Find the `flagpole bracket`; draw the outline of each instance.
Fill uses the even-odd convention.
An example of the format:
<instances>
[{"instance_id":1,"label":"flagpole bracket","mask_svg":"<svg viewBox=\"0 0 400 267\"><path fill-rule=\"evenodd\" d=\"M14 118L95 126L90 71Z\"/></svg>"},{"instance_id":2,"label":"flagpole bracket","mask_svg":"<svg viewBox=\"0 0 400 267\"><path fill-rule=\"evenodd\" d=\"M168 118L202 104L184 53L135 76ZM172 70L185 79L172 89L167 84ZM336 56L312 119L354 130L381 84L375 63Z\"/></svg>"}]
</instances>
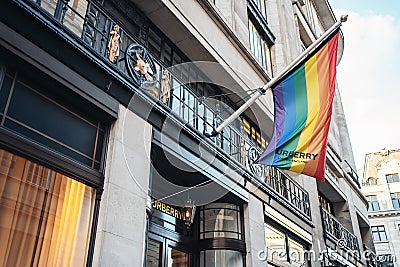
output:
<instances>
[{"instance_id":1,"label":"flagpole bracket","mask_svg":"<svg viewBox=\"0 0 400 267\"><path fill-rule=\"evenodd\" d=\"M267 91L268 90L263 87L261 87L257 89L260 91L260 94L265 95Z\"/></svg>"},{"instance_id":2,"label":"flagpole bracket","mask_svg":"<svg viewBox=\"0 0 400 267\"><path fill-rule=\"evenodd\" d=\"M215 137L219 134L214 128L213 130L211 133L207 133L207 132L203 134L208 138L210 138Z\"/></svg>"}]
</instances>

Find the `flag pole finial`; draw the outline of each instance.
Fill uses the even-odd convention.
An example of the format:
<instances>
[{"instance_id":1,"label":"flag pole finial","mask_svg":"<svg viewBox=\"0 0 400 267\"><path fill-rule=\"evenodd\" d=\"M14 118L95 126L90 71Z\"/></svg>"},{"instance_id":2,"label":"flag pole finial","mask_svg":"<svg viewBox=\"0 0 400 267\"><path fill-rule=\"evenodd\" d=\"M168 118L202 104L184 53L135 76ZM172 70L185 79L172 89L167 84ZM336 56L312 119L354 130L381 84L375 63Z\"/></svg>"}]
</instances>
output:
<instances>
[{"instance_id":1,"label":"flag pole finial","mask_svg":"<svg viewBox=\"0 0 400 267\"><path fill-rule=\"evenodd\" d=\"M346 22L348 17L348 15L343 15L340 17L340 21L342 22Z\"/></svg>"}]
</instances>

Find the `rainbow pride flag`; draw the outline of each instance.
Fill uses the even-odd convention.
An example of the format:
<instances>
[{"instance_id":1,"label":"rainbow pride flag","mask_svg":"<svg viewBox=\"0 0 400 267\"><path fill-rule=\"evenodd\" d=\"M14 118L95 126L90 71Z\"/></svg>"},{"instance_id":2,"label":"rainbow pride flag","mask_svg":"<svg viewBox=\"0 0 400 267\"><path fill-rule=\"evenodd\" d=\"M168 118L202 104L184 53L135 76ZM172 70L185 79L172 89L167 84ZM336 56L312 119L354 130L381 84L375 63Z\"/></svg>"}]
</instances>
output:
<instances>
[{"instance_id":1,"label":"rainbow pride flag","mask_svg":"<svg viewBox=\"0 0 400 267\"><path fill-rule=\"evenodd\" d=\"M336 62L339 31L335 31L322 46L309 56L293 70L283 77L281 81L273 86L273 93L275 113L274 118L274 131L270 143L258 160L254 163L267 165L308 175L324 181L324 174L328 135L331 118L336 79Z\"/></svg>"}]
</instances>

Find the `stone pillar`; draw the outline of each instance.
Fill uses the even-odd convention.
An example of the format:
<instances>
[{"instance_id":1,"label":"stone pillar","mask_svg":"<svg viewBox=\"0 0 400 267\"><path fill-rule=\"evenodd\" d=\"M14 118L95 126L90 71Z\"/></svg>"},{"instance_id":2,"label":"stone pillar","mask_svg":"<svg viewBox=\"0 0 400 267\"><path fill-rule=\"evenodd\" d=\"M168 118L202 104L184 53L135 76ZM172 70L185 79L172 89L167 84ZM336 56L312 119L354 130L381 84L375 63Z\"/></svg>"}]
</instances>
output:
<instances>
[{"instance_id":1,"label":"stone pillar","mask_svg":"<svg viewBox=\"0 0 400 267\"><path fill-rule=\"evenodd\" d=\"M257 198L251 194L249 194L249 201L244 210L245 230L246 243L247 251L246 260L246 264L248 267L253 266L259 266L257 267L267 266L267 261L260 261L258 257L260 249L266 251L265 235L264 224L264 210L262 201Z\"/></svg>"},{"instance_id":2,"label":"stone pillar","mask_svg":"<svg viewBox=\"0 0 400 267\"><path fill-rule=\"evenodd\" d=\"M112 127L110 134L105 173L104 191L101 202L93 263L93 266L143 266L146 232L146 202L149 179L150 165L151 131L151 126L145 121L120 105L119 118Z\"/></svg>"}]
</instances>

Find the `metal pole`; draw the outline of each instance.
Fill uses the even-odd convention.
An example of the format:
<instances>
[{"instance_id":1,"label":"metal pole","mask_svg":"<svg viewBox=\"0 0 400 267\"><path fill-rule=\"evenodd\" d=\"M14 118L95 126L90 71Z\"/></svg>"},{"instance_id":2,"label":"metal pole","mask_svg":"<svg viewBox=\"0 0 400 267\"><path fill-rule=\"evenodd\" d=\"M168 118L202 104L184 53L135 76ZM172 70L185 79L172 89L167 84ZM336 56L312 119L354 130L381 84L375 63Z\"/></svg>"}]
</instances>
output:
<instances>
[{"instance_id":1,"label":"metal pole","mask_svg":"<svg viewBox=\"0 0 400 267\"><path fill-rule=\"evenodd\" d=\"M347 21L347 15L343 15L340 20L332 26L314 42L302 53L282 70L281 72L274 77L266 84L261 88L247 101L237 110L225 120L214 130L213 130L211 134L205 134L209 137L214 137L218 135L223 129L237 118L243 112L251 105L262 95L268 90L271 89L274 84L290 71L306 57L313 52L315 48L323 42L326 38L340 27L343 22Z\"/></svg>"}]
</instances>

